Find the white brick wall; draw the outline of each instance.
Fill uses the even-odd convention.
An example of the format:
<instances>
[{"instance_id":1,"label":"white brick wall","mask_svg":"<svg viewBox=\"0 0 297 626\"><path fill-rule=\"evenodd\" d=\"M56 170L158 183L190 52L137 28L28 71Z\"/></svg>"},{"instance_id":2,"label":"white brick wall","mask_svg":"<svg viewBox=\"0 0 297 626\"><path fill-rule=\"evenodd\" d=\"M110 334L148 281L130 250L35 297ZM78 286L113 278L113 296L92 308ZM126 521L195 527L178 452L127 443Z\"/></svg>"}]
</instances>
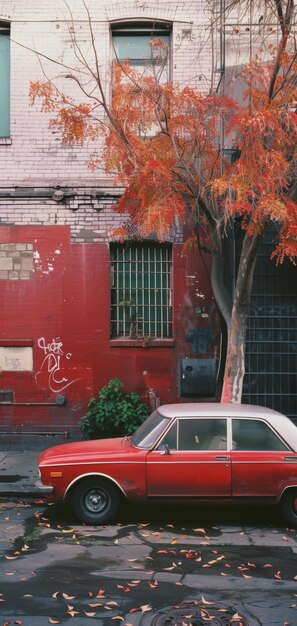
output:
<instances>
[{"instance_id":1,"label":"white brick wall","mask_svg":"<svg viewBox=\"0 0 297 626\"><path fill-rule=\"evenodd\" d=\"M116 213L113 209L116 199L111 196L98 198L98 188L74 188L66 189L66 194L63 202L56 202L51 198L34 197L32 192L32 197L27 198L9 199L0 198L0 242L1 240L1 225L29 225L48 226L57 224L61 226L69 226L72 241L89 243L110 241L113 229L127 224L127 216ZM177 228L175 233L167 239L177 242L182 242L182 231ZM106 189L107 193L113 194L113 188ZM39 193L36 188L34 193Z\"/></svg>"},{"instance_id":2,"label":"white brick wall","mask_svg":"<svg viewBox=\"0 0 297 626\"><path fill-rule=\"evenodd\" d=\"M31 108L29 104L29 89L30 81L53 79L63 91L82 101L82 97L73 81L58 77L66 73L65 66L73 68L77 66L69 29L71 25L64 0L0 0L0 20L9 20L11 24L11 136L9 141L0 140L0 224L70 225L72 239L76 241L109 241L112 228L123 224L125 217L112 212L112 199L90 200L98 185L102 188L112 186L112 181L99 171L93 172L88 167L90 155L95 149L100 151L101 140L76 147L63 146L58 132L48 127L50 115L41 111L39 102ZM174 81L181 81L183 85L195 85L204 90L209 85L211 52L210 40L206 25L209 18L204 0L113 0L88 0L105 89L109 93L111 51L110 22L121 19L154 19L167 20L172 23L172 76ZM21 199L3 198L4 190L27 187L38 189L53 187L59 185L72 189L74 196L65 202L57 203L53 200L35 196ZM76 37L84 53L91 59L89 26L82 0L69 0L72 12ZM182 239L179 231L174 237L176 241ZM57 60L56 64L49 61L46 57ZM38 56L35 51L40 52L43 56Z\"/></svg>"},{"instance_id":3,"label":"white brick wall","mask_svg":"<svg viewBox=\"0 0 297 626\"><path fill-rule=\"evenodd\" d=\"M49 62L43 57L38 58L33 50L37 50L44 55L54 58L60 63L73 67L76 63L68 30L69 24L67 10L62 0L0 0L0 19L11 19L11 145L0 145L0 186L26 184L41 184L51 182L65 184L71 180L79 184L95 184L101 174L91 172L88 166L89 156L96 146L92 142L81 147L61 146L59 134L48 128L49 115L40 111L40 104L30 108L28 94L30 80L53 78L66 72L63 67ZM184 84L196 84L204 88L209 76L210 44L205 30L206 18L203 0L173 0L145 2L134 0L108 2L108 0L93 0L89 3L106 89L108 93L109 81L110 43L109 22L116 19L153 18L168 20L173 22L173 80L182 80ZM89 33L86 13L80 0L71 0L77 38L85 53L89 50ZM73 81L59 80L61 88L75 94Z\"/></svg>"}]
</instances>

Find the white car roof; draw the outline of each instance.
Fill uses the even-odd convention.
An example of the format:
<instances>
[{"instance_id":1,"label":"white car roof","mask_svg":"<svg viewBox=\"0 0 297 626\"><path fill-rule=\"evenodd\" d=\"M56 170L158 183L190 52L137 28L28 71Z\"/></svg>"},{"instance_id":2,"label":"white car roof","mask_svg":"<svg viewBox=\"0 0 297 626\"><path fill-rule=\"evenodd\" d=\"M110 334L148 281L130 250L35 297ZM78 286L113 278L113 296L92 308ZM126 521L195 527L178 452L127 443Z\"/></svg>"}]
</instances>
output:
<instances>
[{"instance_id":1,"label":"white car roof","mask_svg":"<svg viewBox=\"0 0 297 626\"><path fill-rule=\"evenodd\" d=\"M169 418L178 417L201 416L210 416L217 417L221 416L236 417L260 417L264 418L269 416L284 417L282 414L272 409L260 406L243 404L227 403L181 403L179 404L173 404L161 405L158 409L159 413Z\"/></svg>"}]
</instances>

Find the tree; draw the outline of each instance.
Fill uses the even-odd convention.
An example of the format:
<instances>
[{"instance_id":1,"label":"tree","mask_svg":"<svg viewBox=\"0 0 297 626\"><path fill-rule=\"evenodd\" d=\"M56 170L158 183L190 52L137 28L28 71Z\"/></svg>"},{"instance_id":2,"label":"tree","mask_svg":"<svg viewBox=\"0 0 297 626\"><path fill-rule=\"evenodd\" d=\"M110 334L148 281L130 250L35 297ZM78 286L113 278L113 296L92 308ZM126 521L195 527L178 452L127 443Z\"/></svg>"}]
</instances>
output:
<instances>
[{"instance_id":1,"label":"tree","mask_svg":"<svg viewBox=\"0 0 297 626\"><path fill-rule=\"evenodd\" d=\"M248 310L259 243L270 223L276 225L278 233L272 257L280 264L287 256L293 263L297 254L297 205L293 193L296 186L296 149L297 127L296 102L297 62L291 36L294 10L294 0L263 0L263 7L270 10L269 21L273 18L280 37L267 47L271 59L261 58L261 52L240 72L245 84L245 101L238 104L212 86L208 93L171 83L162 84L159 78L167 58L168 51L161 38L151 40L152 73L148 75L138 73L126 63L115 62L113 66L112 99L110 104L104 90L90 13L86 5L93 56L93 63L89 62L83 54L76 39L73 24L70 30L74 49L83 67L84 75L71 70L66 76L77 84L84 97L83 102L78 102L59 90L51 80L32 83L30 91L32 103L41 97L44 109L53 113L50 124L60 130L63 143L83 143L88 139L96 140L100 134L104 136L104 149L101 156L91 158L91 167L100 167L115 176L115 183L125 188L116 210L128 213L141 238L154 231L160 240L164 239L177 218L190 229L191 233L185 244L185 249L195 249L201 253L207 251L211 254L211 279L214 296L227 327L227 353L221 401L241 402L244 372L245 340ZM241 226L243 234L240 258L233 296L225 285L223 240L229 238L234 221ZM237 138L236 161L230 165L224 161L221 130L222 119L226 125L226 131ZM123 228L114 233L115 238L126 239L127 231ZM235 0L231 5L230 11L239 3Z\"/></svg>"}]
</instances>

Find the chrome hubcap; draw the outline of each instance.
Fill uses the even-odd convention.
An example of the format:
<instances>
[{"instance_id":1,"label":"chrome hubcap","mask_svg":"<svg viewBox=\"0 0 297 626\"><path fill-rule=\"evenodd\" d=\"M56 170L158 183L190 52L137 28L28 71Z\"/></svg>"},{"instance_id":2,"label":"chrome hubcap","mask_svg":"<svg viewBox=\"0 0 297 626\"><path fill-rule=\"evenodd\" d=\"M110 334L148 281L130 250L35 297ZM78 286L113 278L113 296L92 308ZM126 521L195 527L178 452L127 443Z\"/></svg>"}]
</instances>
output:
<instances>
[{"instance_id":1,"label":"chrome hubcap","mask_svg":"<svg viewBox=\"0 0 297 626\"><path fill-rule=\"evenodd\" d=\"M103 491L99 489L94 488L87 493L85 497L85 505L88 510L93 513L97 513L100 512L106 508L108 504L108 499L107 494Z\"/></svg>"}]
</instances>

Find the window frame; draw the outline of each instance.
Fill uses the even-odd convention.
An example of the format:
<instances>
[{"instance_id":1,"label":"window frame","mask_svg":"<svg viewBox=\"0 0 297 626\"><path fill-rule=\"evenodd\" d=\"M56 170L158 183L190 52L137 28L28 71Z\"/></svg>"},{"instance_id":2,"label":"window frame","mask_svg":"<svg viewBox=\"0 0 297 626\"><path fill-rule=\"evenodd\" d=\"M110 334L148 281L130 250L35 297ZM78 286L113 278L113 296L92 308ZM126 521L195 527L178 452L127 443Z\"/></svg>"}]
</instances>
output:
<instances>
[{"instance_id":1,"label":"window frame","mask_svg":"<svg viewBox=\"0 0 297 626\"><path fill-rule=\"evenodd\" d=\"M154 64L153 56L133 57L118 57L115 46L115 39L121 35L126 36L133 36L133 33L138 39L142 34L149 36L150 39L159 38L163 39L168 38L165 42L168 46L168 52L166 60L163 70L167 75L165 82L170 81L172 76L171 54L172 46L172 22L161 20L148 19L144 20L139 19L135 20L131 20L123 20L111 22L110 27L112 51L112 57L114 61L118 61L121 65L127 60L133 69L140 71L142 67L155 65ZM143 59L143 65L141 62Z\"/></svg>"},{"instance_id":2,"label":"window frame","mask_svg":"<svg viewBox=\"0 0 297 626\"><path fill-rule=\"evenodd\" d=\"M11 87L10 83L11 53L10 45L11 41L11 23L0 18L0 37L4 39L0 43L0 142L0 143L5 144L10 143L10 111ZM6 65L5 55L7 55L7 59L8 63ZM2 59L2 52L4 52L4 55ZM4 118L4 122L1 122Z\"/></svg>"},{"instance_id":3,"label":"window frame","mask_svg":"<svg viewBox=\"0 0 297 626\"><path fill-rule=\"evenodd\" d=\"M150 346L167 347L174 345L173 328L173 247L170 243L158 243L150 241L137 242L110 243L110 346L117 346L124 345L138 347L146 347ZM149 251L160 250L160 259L155 261L160 264L160 272L155 271L152 278L150 265L156 262L149 258ZM129 254L131 250L136 252L135 268L132 272L128 271L128 282L126 286L125 282L126 278L125 265L129 264ZM159 304L155 301L151 302L151 292L161 290L161 300ZM142 263L147 264L147 269L141 269L141 277L142 283L139 288L138 280L140 273L139 269ZM123 258L122 264L118 263L120 251L128 253L128 257ZM143 261L143 256L144 251L148 251L147 260ZM158 319L158 312L166 314L164 318ZM151 284L145 285L145 278L149 279ZM135 323L134 332L130 332L133 323ZM136 321L132 322L135 309ZM162 251L167 254L162 258ZM163 281L158 286L157 280ZM140 310L143 314L138 319ZM136 298L134 303L133 298L135 293ZM130 323L130 330L126 330ZM166 271L161 271L164 266ZM158 327L161 331L158 335ZM125 303L128 295L127 305ZM116 324L116 331L113 329Z\"/></svg>"},{"instance_id":4,"label":"window frame","mask_svg":"<svg viewBox=\"0 0 297 626\"><path fill-rule=\"evenodd\" d=\"M175 428L176 443L176 447L172 448L169 446L170 454L174 453L178 453L182 454L187 453L191 453L200 454L216 452L225 453L229 452L229 439L228 434L229 430L228 425L229 421L227 416L203 416L199 417L193 416L188 416L190 417L176 418L174 421L168 428L158 443L156 450L158 451L162 450L162 446L169 445L167 439ZM218 426L217 422L224 423L225 431L224 435L218 432L215 434L206 431L204 436L211 437L208 443L210 444L214 438L219 436L223 439L225 444L223 447L219 445L217 446L213 444L211 447L204 447L205 442L203 440L195 442L197 445L189 448L185 447L181 448L181 431L183 426L193 421L198 427L199 423L203 424L208 423L208 425L215 423Z\"/></svg>"},{"instance_id":5,"label":"window frame","mask_svg":"<svg viewBox=\"0 0 297 626\"><path fill-rule=\"evenodd\" d=\"M290 451L290 448L287 443L276 430L274 430L270 424L266 421L262 419L258 418L247 418L232 417L231 421L232 437L232 452L235 453L237 452L240 453L250 452L255 453L271 453L280 452L282 453ZM236 443L234 436L233 429L235 420L241 423L245 422L254 423L260 423L264 425L270 432L283 446L283 448L268 448L264 449L259 447L257 448L250 447L242 448L234 447L234 443Z\"/></svg>"}]
</instances>

